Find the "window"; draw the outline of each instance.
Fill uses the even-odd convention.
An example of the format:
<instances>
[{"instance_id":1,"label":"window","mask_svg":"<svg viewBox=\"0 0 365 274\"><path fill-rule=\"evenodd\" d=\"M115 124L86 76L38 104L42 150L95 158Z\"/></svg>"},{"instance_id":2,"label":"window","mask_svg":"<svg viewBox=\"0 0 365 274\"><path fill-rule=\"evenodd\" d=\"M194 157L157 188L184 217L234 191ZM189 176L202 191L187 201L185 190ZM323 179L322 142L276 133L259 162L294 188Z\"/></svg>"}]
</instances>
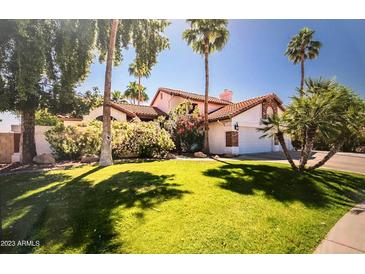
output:
<instances>
[{"instance_id":1,"label":"window","mask_svg":"<svg viewBox=\"0 0 365 274\"><path fill-rule=\"evenodd\" d=\"M192 103L192 107L189 112L189 114L192 114L195 110L197 108L198 104L194 103Z\"/></svg>"},{"instance_id":2,"label":"window","mask_svg":"<svg viewBox=\"0 0 365 274\"><path fill-rule=\"evenodd\" d=\"M226 134L226 147L238 147L238 132L236 131L227 131Z\"/></svg>"},{"instance_id":3,"label":"window","mask_svg":"<svg viewBox=\"0 0 365 274\"><path fill-rule=\"evenodd\" d=\"M95 118L95 119L99 121L103 122L103 116L101 115ZM116 121L116 120L112 115L111 117L111 121Z\"/></svg>"},{"instance_id":4,"label":"window","mask_svg":"<svg viewBox=\"0 0 365 274\"><path fill-rule=\"evenodd\" d=\"M274 145L279 145L279 143L278 139L276 135L274 135Z\"/></svg>"},{"instance_id":5,"label":"window","mask_svg":"<svg viewBox=\"0 0 365 274\"><path fill-rule=\"evenodd\" d=\"M163 94L164 93L160 92L160 97L161 101L163 98Z\"/></svg>"}]
</instances>

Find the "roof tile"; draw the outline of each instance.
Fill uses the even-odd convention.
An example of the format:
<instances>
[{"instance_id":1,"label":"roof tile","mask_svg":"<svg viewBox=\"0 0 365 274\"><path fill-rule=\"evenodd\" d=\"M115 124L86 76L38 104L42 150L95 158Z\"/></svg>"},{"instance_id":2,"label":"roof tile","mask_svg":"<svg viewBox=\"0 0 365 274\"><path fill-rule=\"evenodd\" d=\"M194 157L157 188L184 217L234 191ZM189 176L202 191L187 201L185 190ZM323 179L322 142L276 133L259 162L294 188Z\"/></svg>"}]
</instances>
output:
<instances>
[{"instance_id":1,"label":"roof tile","mask_svg":"<svg viewBox=\"0 0 365 274\"><path fill-rule=\"evenodd\" d=\"M274 99L278 102L282 109L284 109L284 108L281 101L277 95L273 93L253 98L243 101L225 106L209 114L209 118L208 116L209 121L215 121L219 120L228 119L241 113L248 110L249 109L262 103L265 99L269 99L270 98Z\"/></svg>"}]
</instances>

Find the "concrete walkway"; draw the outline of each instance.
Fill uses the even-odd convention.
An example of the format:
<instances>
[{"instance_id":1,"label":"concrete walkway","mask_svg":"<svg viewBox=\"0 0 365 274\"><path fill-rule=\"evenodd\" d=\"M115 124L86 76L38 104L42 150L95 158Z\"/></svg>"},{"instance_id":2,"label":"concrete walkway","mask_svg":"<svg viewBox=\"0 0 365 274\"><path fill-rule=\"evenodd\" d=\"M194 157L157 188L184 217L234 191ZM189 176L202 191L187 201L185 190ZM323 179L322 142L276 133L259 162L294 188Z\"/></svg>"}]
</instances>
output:
<instances>
[{"instance_id":1,"label":"concrete walkway","mask_svg":"<svg viewBox=\"0 0 365 274\"><path fill-rule=\"evenodd\" d=\"M340 219L327 235L326 237L317 248L314 253L321 254L365 254L365 202L358 205Z\"/></svg>"}]
</instances>

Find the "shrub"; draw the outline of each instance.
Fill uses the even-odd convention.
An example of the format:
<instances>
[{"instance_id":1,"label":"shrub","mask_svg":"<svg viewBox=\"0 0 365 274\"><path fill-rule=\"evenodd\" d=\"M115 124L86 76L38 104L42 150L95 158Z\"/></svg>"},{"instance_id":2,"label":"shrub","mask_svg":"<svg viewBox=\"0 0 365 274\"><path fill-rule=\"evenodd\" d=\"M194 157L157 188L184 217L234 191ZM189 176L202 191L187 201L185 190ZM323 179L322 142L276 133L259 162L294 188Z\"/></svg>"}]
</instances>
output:
<instances>
[{"instance_id":1,"label":"shrub","mask_svg":"<svg viewBox=\"0 0 365 274\"><path fill-rule=\"evenodd\" d=\"M137 155L141 157L163 157L170 151L175 148L174 144L169 133L164 129L160 128L158 124L153 122L145 122L135 121L130 123L121 123L120 128L117 130L117 134L115 142L113 146L114 155L120 158Z\"/></svg>"},{"instance_id":2,"label":"shrub","mask_svg":"<svg viewBox=\"0 0 365 274\"><path fill-rule=\"evenodd\" d=\"M185 102L175 107L175 108L169 112L169 119L162 121L161 119L158 121L171 135L178 151L189 152L193 152L197 151L201 149L203 144L203 138L204 134L203 127L203 117L199 114L199 110L196 106L195 109L191 102Z\"/></svg>"},{"instance_id":3,"label":"shrub","mask_svg":"<svg viewBox=\"0 0 365 274\"><path fill-rule=\"evenodd\" d=\"M127 122L122 122L112 121L112 146L113 156L117 158L134 157L164 157L168 152L174 148L174 144L169 134L166 130L160 128L158 124L151 122L145 122L135 121L131 123ZM100 154L102 138L102 122L94 121L86 125L84 124L77 126L65 126L62 124L57 125L50 130L46 132L46 136L47 140L50 144L53 151L59 159L67 159L78 160L82 155L93 154Z\"/></svg>"},{"instance_id":4,"label":"shrub","mask_svg":"<svg viewBox=\"0 0 365 274\"><path fill-rule=\"evenodd\" d=\"M55 126L61 122L58 117L50 113L49 113L47 109L42 109L35 112L35 124L41 126Z\"/></svg>"},{"instance_id":5,"label":"shrub","mask_svg":"<svg viewBox=\"0 0 365 274\"><path fill-rule=\"evenodd\" d=\"M65 126L62 123L58 124L51 129L45 133L47 141L48 141L54 153L59 159L66 160L75 160L80 159L81 155L92 154L99 154L101 145L101 122L95 121L88 125L72 126Z\"/></svg>"}]
</instances>

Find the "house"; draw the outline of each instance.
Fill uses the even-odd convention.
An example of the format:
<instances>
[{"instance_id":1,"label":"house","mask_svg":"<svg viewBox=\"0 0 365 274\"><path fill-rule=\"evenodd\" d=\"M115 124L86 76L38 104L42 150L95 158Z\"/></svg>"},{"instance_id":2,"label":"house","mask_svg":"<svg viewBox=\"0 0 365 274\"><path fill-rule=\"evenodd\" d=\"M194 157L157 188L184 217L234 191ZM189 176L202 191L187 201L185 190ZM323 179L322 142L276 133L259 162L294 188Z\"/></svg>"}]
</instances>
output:
<instances>
[{"instance_id":1,"label":"house","mask_svg":"<svg viewBox=\"0 0 365 274\"><path fill-rule=\"evenodd\" d=\"M231 154L235 155L249 153L279 151L281 147L276 139L260 138L261 133L256 130L260 125L261 119L273 114L281 115L285 110L282 102L276 94L272 93L239 102L232 102L233 92L229 90L225 90L217 97L209 96L208 100L209 138L210 151L214 154ZM112 119L120 121L130 121L131 119L138 118L143 121L151 121L160 116L167 116L170 111L178 105L187 101L191 102L193 106L198 108L202 115L204 111L204 95L186 91L168 88L159 88L153 98L149 106L120 103L111 103L111 115ZM96 120L102 120L102 106L92 110L89 114L81 118L61 117L65 125L75 125ZM45 138L44 133L49 127L36 126L36 133L35 131L37 154L52 152ZM286 142L289 149L292 149L290 139L286 137Z\"/></svg>"}]
</instances>

